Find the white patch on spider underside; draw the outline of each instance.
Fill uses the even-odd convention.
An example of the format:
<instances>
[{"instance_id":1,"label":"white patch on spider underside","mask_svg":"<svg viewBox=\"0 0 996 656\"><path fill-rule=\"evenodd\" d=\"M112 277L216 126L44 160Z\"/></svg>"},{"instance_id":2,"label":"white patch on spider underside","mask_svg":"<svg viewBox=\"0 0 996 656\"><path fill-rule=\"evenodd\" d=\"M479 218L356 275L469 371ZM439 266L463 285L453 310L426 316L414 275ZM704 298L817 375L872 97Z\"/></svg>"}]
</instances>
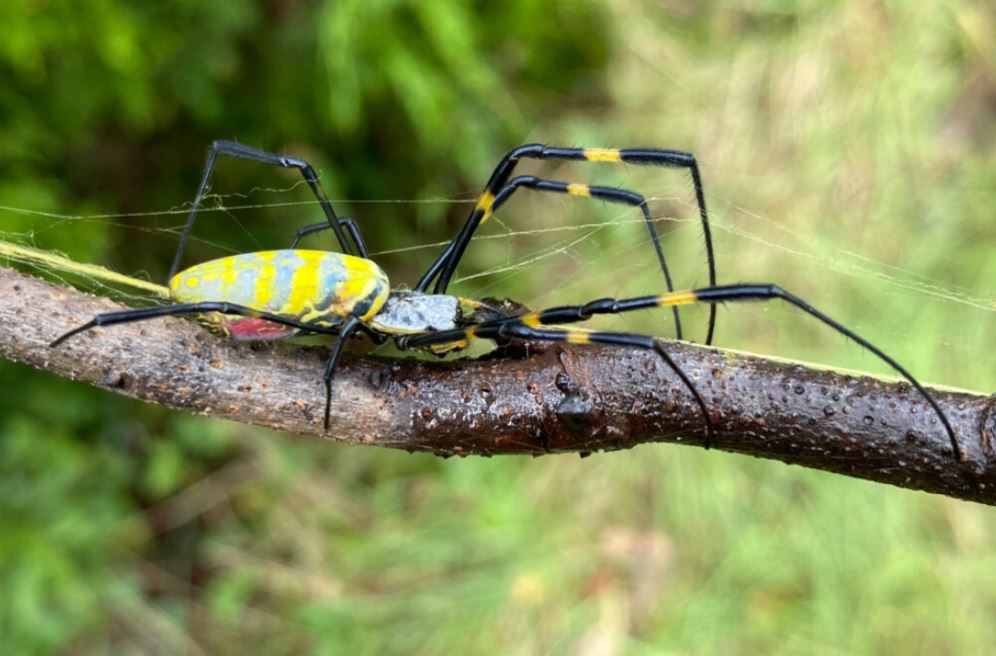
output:
<instances>
[{"instance_id":1,"label":"white patch on spider underside","mask_svg":"<svg viewBox=\"0 0 996 656\"><path fill-rule=\"evenodd\" d=\"M404 291L392 291L384 306L370 322L375 329L388 334L412 334L453 329L457 327L457 321L460 315L459 300L454 296Z\"/></svg>"}]
</instances>

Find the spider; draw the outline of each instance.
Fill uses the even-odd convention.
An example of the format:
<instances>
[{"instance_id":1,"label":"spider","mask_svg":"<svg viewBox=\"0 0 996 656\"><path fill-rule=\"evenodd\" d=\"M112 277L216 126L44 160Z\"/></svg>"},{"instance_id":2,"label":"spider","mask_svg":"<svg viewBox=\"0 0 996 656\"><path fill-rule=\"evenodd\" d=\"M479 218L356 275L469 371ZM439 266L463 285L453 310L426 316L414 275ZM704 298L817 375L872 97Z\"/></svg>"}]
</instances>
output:
<instances>
[{"instance_id":1,"label":"spider","mask_svg":"<svg viewBox=\"0 0 996 656\"><path fill-rule=\"evenodd\" d=\"M700 173L694 155L680 151L652 149L563 148L531 143L512 149L499 161L461 230L436 258L412 290L392 290L385 272L371 259L357 222L336 215L312 166L304 160L264 151L232 141L215 141L210 148L202 178L170 269L169 286L175 303L169 305L104 313L52 340L52 347L90 328L168 316L218 313L221 328L235 340L274 340L298 334L317 334L337 337L324 368L325 403L324 428L329 429L332 382L347 339L361 333L378 345L392 338L400 349L417 349L443 354L465 348L472 339L558 341L577 344L594 343L654 350L688 390L702 414L708 449L714 435L709 410L690 378L674 362L663 345L653 336L631 333L588 331L573 325L601 314L617 314L643 309L671 307L679 340L682 334L677 306L698 303L710 304L707 345L713 340L717 303L781 299L868 349L907 379L932 407L946 429L955 458L961 460L961 450L949 421L935 399L904 367L866 339L777 285L752 283L717 285L713 250ZM465 313L463 305L482 307L486 303L469 301L445 293L451 278L477 228L520 188L628 204L642 210L668 292L624 299L603 298L579 305L512 313L500 310ZM208 261L179 271L183 253L219 155L299 170L317 199L327 220L298 229L288 249L245 253ZM710 286L675 292L657 231L643 196L623 189L550 180L528 175L511 177L516 165L524 158L574 160L686 168L691 175L706 246ZM343 252L297 249L302 237L331 229Z\"/></svg>"}]
</instances>

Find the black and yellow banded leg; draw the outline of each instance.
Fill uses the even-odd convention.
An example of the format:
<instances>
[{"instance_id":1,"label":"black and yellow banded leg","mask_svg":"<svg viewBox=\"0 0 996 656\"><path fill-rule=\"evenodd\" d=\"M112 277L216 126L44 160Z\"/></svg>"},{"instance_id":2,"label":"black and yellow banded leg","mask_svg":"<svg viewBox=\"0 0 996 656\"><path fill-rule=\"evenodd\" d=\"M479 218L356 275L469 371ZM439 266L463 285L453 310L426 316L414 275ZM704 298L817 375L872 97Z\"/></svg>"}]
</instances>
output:
<instances>
[{"instance_id":1,"label":"black and yellow banded leg","mask_svg":"<svg viewBox=\"0 0 996 656\"><path fill-rule=\"evenodd\" d=\"M962 455L961 449L951 424L935 399L905 368L879 348L850 329L820 311L800 298L775 285L769 284L738 284L736 285L716 286L683 292L676 292L660 295L657 299L656 306L661 307L672 305L702 302L716 304L728 301L761 301L775 299L780 299L787 302L864 347L889 365L911 384L927 401L941 421L948 435L955 459L961 461Z\"/></svg>"},{"instance_id":2,"label":"black and yellow banded leg","mask_svg":"<svg viewBox=\"0 0 996 656\"><path fill-rule=\"evenodd\" d=\"M701 303L717 304L727 302L764 301L780 299L792 305L867 349L890 366L904 378L923 396L939 418L948 436L955 459L962 460L962 452L953 429L947 417L934 398L909 371L879 348L850 329L815 308L800 298L775 285L769 284L735 284L672 292L657 295L620 299L604 298L582 305L557 307L538 312L531 312L515 318L492 322L473 328L475 336L480 336L482 329L493 324L513 322L532 328L548 325L567 324L585 321L598 314L617 314L638 310ZM591 332L576 336L573 340L597 342L601 333ZM488 327L485 332L493 332Z\"/></svg>"},{"instance_id":3,"label":"black and yellow banded leg","mask_svg":"<svg viewBox=\"0 0 996 656\"><path fill-rule=\"evenodd\" d=\"M544 341L558 341L570 343L596 343L645 349L656 352L687 388L702 413L705 431L704 448L710 448L714 440L714 431L707 407L702 397L691 380L674 361L657 339L650 336L625 333L601 332L590 332L575 328L545 328L539 321L537 312L526 315L469 326L463 329L449 330L408 338L402 341L403 348L417 348L439 344L448 344L468 342L473 339L491 339L514 338ZM528 325L523 321L527 317L531 318Z\"/></svg>"},{"instance_id":4,"label":"black and yellow banded leg","mask_svg":"<svg viewBox=\"0 0 996 656\"><path fill-rule=\"evenodd\" d=\"M688 390L701 411L704 423L705 437L703 445L708 450L713 445L715 436L712 422L705 401L689 377L673 360L659 340L650 336L615 332L595 332L584 331L577 328L553 329L544 329L512 322L498 328L499 336L548 341L561 341L578 344L596 343L617 346L626 346L654 351L677 376Z\"/></svg>"},{"instance_id":5,"label":"black and yellow banded leg","mask_svg":"<svg viewBox=\"0 0 996 656\"><path fill-rule=\"evenodd\" d=\"M369 259L369 252L358 226L352 218L348 217L343 217L338 219L339 225L347 232L354 242L355 248L355 252L361 257ZM289 247L291 249L295 249L299 243L304 237L331 229L330 225L326 220L318 223L308 225L303 227L297 231Z\"/></svg>"},{"instance_id":6,"label":"black and yellow banded leg","mask_svg":"<svg viewBox=\"0 0 996 656\"><path fill-rule=\"evenodd\" d=\"M317 174L308 162L294 157L272 153L231 141L218 140L213 142L209 150L199 187L181 235L177 250L169 274L170 280L180 268L181 260L201 203L207 192L217 159L219 155L235 158L255 161L275 166L298 169L319 202L327 219L329 228L333 230L344 253L355 254L346 238L330 202L320 185Z\"/></svg>"},{"instance_id":7,"label":"black and yellow banded leg","mask_svg":"<svg viewBox=\"0 0 996 656\"><path fill-rule=\"evenodd\" d=\"M448 282L472 237L476 228L501 207L518 189L529 189L544 192L557 193L618 203L640 208L647 223L651 228L653 244L663 272L668 291L673 290L673 284L662 248L653 225L653 220L644 197L637 193L623 189L542 179L535 176L519 176L512 179L493 196L488 198L486 204L479 204L479 210L483 214L480 221L465 223L464 232L458 238L453 256L446 263L439 280L442 284ZM682 330L678 308L672 308L677 338L682 340ZM444 293L438 290L438 283L436 293Z\"/></svg>"},{"instance_id":8,"label":"black and yellow banded leg","mask_svg":"<svg viewBox=\"0 0 996 656\"><path fill-rule=\"evenodd\" d=\"M436 293L445 293L451 276L466 246L463 242L469 240L477 226L488 218L487 210L500 190L508 183L517 164L523 159L545 159L594 162L601 163L625 163L687 169L691 175L705 243L710 286L716 286L715 257L700 171L696 159L691 153L674 150L643 148L620 149L610 148L572 148L547 146L542 144L526 144L513 149L504 156L492 173L474 209L468 217L462 230L437 258L422 277L415 289L421 291L427 290L436 276L441 275L435 286ZM714 306L710 312L706 344L712 344L716 315ZM655 243L660 240L652 220L647 226ZM445 269L448 273L439 274Z\"/></svg>"}]
</instances>

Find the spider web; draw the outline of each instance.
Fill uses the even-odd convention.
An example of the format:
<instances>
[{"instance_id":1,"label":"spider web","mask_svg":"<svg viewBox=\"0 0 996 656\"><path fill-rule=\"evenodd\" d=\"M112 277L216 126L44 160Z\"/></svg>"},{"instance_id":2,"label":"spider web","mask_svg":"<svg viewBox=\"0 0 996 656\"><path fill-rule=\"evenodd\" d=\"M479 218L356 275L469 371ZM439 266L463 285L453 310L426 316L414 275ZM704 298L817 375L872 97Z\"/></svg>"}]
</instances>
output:
<instances>
[{"instance_id":1,"label":"spider web","mask_svg":"<svg viewBox=\"0 0 996 656\"><path fill-rule=\"evenodd\" d=\"M996 330L996 297L992 288L957 275L933 276L913 261L885 261L872 252L815 229L806 231L764 214L710 198L719 282L774 282L800 295L888 351L924 379L963 388L989 390L996 388L996 374L978 356ZM663 292L664 284L641 213L633 208L532 194L515 199L479 231L459 268L449 291L467 297L508 296L537 309L607 297L623 297ZM65 236L82 227L131 231L176 243L190 205L166 209L127 213L60 214L22 207L0 206L0 214L30 219L31 230L0 233L0 258L32 268L48 277L135 305L161 303L166 290L143 271L119 272L63 256L49 244L51 235ZM788 306L772 303L729 304L720 311L715 345L884 374L889 368ZM241 245L202 238L195 229L192 242L221 256L251 248L283 247L287 244L261 244L250 227L256 210L290 212L298 226L316 220L317 202L292 198L303 182L283 188L256 188L247 193L208 196L203 221L219 216L233 223L242 237ZM693 201L688 190L660 188L648 198L678 289L706 285L705 252ZM452 198L410 199L332 199L336 207L368 206L361 221L373 257L383 264L396 284L413 281L447 242L443 240L419 241L404 246L378 247L377 205L418 205L440 215L456 204L459 215L470 210L477 198L468 194ZM672 337L675 329L668 313L642 312L602 319L591 327ZM686 339L703 340L707 310L693 307L681 313ZM412 275L396 278L395 268Z\"/></svg>"}]
</instances>

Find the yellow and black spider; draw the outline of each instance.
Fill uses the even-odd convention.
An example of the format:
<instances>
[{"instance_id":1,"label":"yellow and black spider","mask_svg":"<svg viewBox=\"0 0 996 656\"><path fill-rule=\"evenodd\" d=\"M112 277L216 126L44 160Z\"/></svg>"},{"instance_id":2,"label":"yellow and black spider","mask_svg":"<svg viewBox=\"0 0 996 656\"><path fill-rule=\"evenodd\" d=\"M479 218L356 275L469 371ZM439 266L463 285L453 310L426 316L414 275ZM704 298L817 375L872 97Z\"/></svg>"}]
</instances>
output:
<instances>
[{"instance_id":1,"label":"yellow and black spider","mask_svg":"<svg viewBox=\"0 0 996 656\"><path fill-rule=\"evenodd\" d=\"M654 350L686 386L702 412L707 446L711 443L712 427L708 408L689 377L673 362L663 345L652 336L628 333L589 331L566 325L583 322L599 314L615 314L649 308L672 307L679 340L682 334L676 306L703 302L711 305L706 345L712 342L716 305L727 301L784 300L868 349L907 379L929 403L946 429L955 458L961 460L961 450L949 421L933 397L907 370L877 347L796 296L773 284L717 285L713 251L700 174L694 156L680 151L649 149L590 149L551 147L538 144L523 145L504 155L463 227L427 270L413 290L391 290L386 274L370 257L356 221L336 215L311 166L301 159L266 152L234 142L217 140L213 145L171 268L169 284L175 303L164 306L104 313L53 340L53 347L76 334L94 327L183 314L221 313L224 330L237 340L272 340L301 333L337 336L322 377L326 388L325 429L329 424L332 382L346 339L360 332L379 345L392 337L400 349L424 349L438 354L462 349L473 339L519 339L608 344ZM519 188L595 198L639 207L643 212L668 291L660 294L624 299L603 298L583 304L512 315L507 313L482 318L462 312L460 299L446 293L447 286L475 231ZM206 262L178 272L182 256L219 154L299 170L317 198L328 220L299 229L288 249L239 254ZM556 159L651 165L689 169L692 177L706 245L710 286L686 291L674 291L657 231L643 196L627 190L543 179L533 176L510 177L521 158ZM323 230L332 230L343 252L296 249L301 237Z\"/></svg>"}]
</instances>

